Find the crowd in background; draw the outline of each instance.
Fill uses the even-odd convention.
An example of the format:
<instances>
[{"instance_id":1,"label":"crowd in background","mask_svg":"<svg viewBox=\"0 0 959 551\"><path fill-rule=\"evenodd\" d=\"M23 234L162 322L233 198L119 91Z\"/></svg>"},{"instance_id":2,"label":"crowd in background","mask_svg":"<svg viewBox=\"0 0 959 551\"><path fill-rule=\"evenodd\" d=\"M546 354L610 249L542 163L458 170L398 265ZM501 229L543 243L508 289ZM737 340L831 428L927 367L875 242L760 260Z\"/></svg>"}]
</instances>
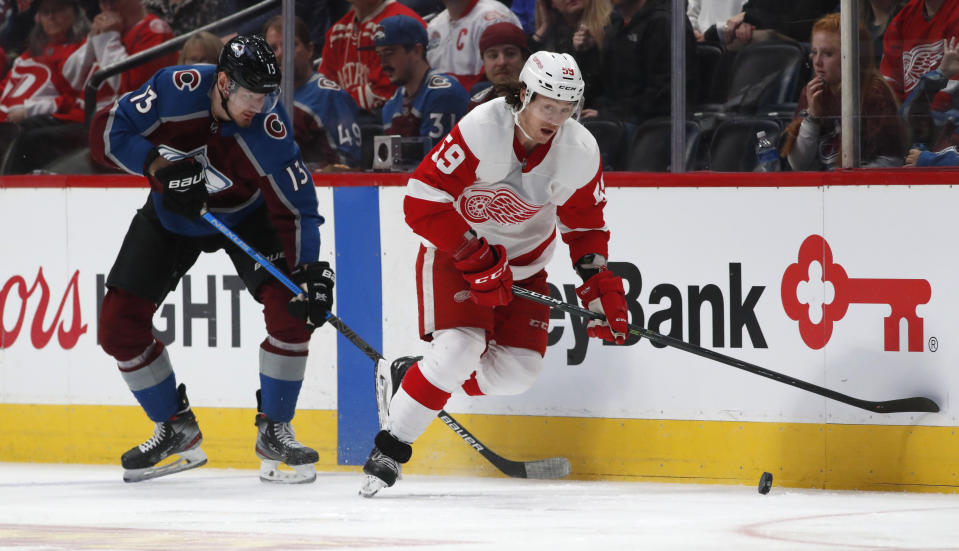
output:
<instances>
[{"instance_id":1,"label":"crowd in background","mask_svg":"<svg viewBox=\"0 0 959 551\"><path fill-rule=\"evenodd\" d=\"M434 145L474 106L509 93L528 55L540 49L570 54L577 60L587 87L580 121L597 136L607 169L640 169L642 137L671 114L671 0L297 0L294 34L294 126L297 141L314 170L369 170L371 136L382 134L418 137ZM749 117L773 121L783 170L828 170L838 166L840 155L840 37L838 0L688 0L685 34L687 111L699 142L686 169L712 169L708 152L725 124ZM64 160L84 153L84 90L95 71L256 4L254 0L1 0L0 9L0 171L4 174L65 170ZM955 150L958 114L952 95L959 74L959 0L860 0L861 159L863 167L959 164ZM261 33L282 59L282 20L275 11L229 27L195 35L179 50L105 79L96 93L97 109L107 109L117 97L136 90L159 68L175 64L216 63L222 43L236 33ZM756 52L776 50L802 56L792 74L780 74L789 63L749 72ZM777 86L775 103L763 100Z\"/></svg>"}]
</instances>

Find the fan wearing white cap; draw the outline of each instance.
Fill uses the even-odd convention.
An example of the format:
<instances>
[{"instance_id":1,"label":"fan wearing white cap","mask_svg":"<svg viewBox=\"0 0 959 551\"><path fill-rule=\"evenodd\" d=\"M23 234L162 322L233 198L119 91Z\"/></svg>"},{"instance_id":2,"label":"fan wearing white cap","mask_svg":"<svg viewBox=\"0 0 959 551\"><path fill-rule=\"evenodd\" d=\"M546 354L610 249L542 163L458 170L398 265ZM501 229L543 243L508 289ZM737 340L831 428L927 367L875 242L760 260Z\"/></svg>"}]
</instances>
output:
<instances>
[{"instance_id":1,"label":"fan wearing white cap","mask_svg":"<svg viewBox=\"0 0 959 551\"><path fill-rule=\"evenodd\" d=\"M605 314L608 321L589 323L587 335L622 344L626 339L628 315L622 279L607 269L609 232L602 213L607 200L596 139L576 120L585 86L572 56L541 51L530 56L521 72L520 80L507 95L482 104L466 115L418 166L408 183L404 206L406 222L423 240L415 263L420 337L429 343L422 357L398 358L387 373L378 373L378 380L391 381L394 394L380 393L388 403L387 420L363 469L367 477L360 493L368 498L396 482L402 465L412 457L412 444L426 429L454 392L473 396L521 394L533 385L543 368L550 321L549 308L513 296L512 285L549 295L545 269L557 247L557 232L568 246L571 263L584 282L576 291L586 308Z\"/></svg>"}]
</instances>

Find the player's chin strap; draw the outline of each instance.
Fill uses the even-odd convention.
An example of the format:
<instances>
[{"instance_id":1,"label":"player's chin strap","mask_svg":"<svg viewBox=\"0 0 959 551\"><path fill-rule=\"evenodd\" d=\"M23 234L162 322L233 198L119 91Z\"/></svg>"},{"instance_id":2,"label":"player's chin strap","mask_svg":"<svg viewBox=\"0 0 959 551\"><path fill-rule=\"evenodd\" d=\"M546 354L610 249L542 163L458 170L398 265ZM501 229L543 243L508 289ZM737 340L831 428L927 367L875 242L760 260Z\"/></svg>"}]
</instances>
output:
<instances>
[{"instance_id":1,"label":"player's chin strap","mask_svg":"<svg viewBox=\"0 0 959 551\"><path fill-rule=\"evenodd\" d=\"M528 134L522 126L519 119L519 114L524 111L531 101L535 93L530 93L527 89L521 108L513 110L513 117L515 125L519 128L522 133L527 139L531 141L536 141L533 137Z\"/></svg>"},{"instance_id":2,"label":"player's chin strap","mask_svg":"<svg viewBox=\"0 0 959 551\"><path fill-rule=\"evenodd\" d=\"M230 122L236 123L235 119L232 116L228 108L227 102L228 104L229 95L226 96L225 97L217 84L216 89L218 94L219 94L221 102L221 106L223 110L226 114ZM231 86L233 81L231 79Z\"/></svg>"}]
</instances>

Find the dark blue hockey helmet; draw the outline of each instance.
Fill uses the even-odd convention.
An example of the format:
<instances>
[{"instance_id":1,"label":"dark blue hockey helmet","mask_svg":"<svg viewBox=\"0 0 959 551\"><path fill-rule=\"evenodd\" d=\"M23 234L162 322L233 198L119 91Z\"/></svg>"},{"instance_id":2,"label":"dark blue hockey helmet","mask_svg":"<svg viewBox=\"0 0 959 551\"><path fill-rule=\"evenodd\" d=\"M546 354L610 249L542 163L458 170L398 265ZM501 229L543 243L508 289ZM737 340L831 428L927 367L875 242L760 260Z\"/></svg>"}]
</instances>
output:
<instances>
[{"instance_id":1,"label":"dark blue hockey helmet","mask_svg":"<svg viewBox=\"0 0 959 551\"><path fill-rule=\"evenodd\" d=\"M264 39L258 35L241 35L233 38L224 46L219 57L217 70L225 72L231 79L241 86L255 93L272 94L279 90L281 76L278 62L273 51Z\"/></svg>"}]
</instances>

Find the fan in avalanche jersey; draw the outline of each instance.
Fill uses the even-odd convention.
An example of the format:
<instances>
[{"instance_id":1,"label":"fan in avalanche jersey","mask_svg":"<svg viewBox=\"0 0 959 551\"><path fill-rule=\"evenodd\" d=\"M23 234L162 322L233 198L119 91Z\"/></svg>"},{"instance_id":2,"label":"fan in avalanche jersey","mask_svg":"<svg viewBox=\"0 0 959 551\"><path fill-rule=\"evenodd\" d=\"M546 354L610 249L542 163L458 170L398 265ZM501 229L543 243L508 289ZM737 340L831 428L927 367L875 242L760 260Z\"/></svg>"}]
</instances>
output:
<instances>
[{"instance_id":1,"label":"fan in avalanche jersey","mask_svg":"<svg viewBox=\"0 0 959 551\"><path fill-rule=\"evenodd\" d=\"M388 76L391 83L400 86L392 97L384 106L382 113L384 134L390 135L430 137L433 145L446 136L460 118L465 114L469 98L466 90L452 77L431 70L425 55L427 40L426 30L413 18L403 15L396 15L383 20L374 34L374 46L384 72Z\"/></svg>"},{"instance_id":2,"label":"fan in avalanche jersey","mask_svg":"<svg viewBox=\"0 0 959 551\"><path fill-rule=\"evenodd\" d=\"M390 373L378 373L378 380L402 380L388 407L388 421L375 438L375 445L363 469L368 478L359 493L367 498L396 481L402 464L411 458L413 443L443 408L454 391L473 396L520 394L530 387L541 372L548 339L549 309L545 305L512 298L512 283L548 295L545 267L555 251L557 226L583 284L576 291L588 309L605 314L609 322L589 322L588 335L622 343L629 328L623 281L607 269L609 231L602 217L606 199L598 147L592 135L574 119L581 105L584 83L572 56L540 51L529 58L520 75L520 82L508 96L487 102L470 112L418 167L409 181L404 206L407 223L423 240L416 263L420 337L430 343L423 359L402 358L393 363ZM390 393L380 392L385 403Z\"/></svg>"},{"instance_id":3,"label":"fan in avalanche jersey","mask_svg":"<svg viewBox=\"0 0 959 551\"><path fill-rule=\"evenodd\" d=\"M294 137L301 150L305 161L313 168L339 167L343 169L360 166L361 131L356 119L359 109L352 97L337 84L325 76L314 72L312 65L313 43L309 41L309 30L304 20L296 16L294 26L293 74L294 94ZM277 57L278 63L282 63L283 15L277 15L268 20L263 29L263 35Z\"/></svg>"},{"instance_id":4,"label":"fan in avalanche jersey","mask_svg":"<svg viewBox=\"0 0 959 551\"><path fill-rule=\"evenodd\" d=\"M177 387L171 360L163 344L153 336L151 320L157 308L202 253L225 249L247 289L263 307L267 336L260 346L256 454L261 460L261 480L283 482L313 482L318 452L296 441L290 424L304 377L311 330L324 322L332 303L333 273L327 262L319 262L321 216L317 213L317 198L312 179L299 156L283 106L278 104L280 74L274 53L261 37L237 36L224 46L217 65L176 66L160 70L139 89L121 96L109 111L100 112L91 125L91 152L98 162L109 162L133 174L146 175L151 189L146 204L136 212L106 283L108 290L102 305L98 337L103 349L116 359L125 382L156 427L153 437L123 454L124 480L134 482L204 465L207 459L200 447L202 437L182 384ZM291 278L307 292L296 297L200 216L207 208L264 256L291 271ZM159 464L170 455L180 455L178 462ZM294 472L277 470L281 462L294 468Z\"/></svg>"}]
</instances>

